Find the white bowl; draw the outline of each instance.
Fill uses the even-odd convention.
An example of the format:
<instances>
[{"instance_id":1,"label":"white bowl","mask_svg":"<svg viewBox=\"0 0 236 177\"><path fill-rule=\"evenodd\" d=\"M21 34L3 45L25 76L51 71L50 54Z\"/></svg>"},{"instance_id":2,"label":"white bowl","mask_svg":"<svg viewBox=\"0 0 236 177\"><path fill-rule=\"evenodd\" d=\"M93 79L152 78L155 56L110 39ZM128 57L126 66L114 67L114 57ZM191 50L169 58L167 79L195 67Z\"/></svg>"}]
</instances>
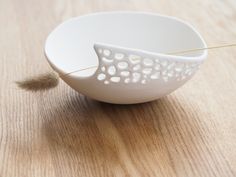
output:
<instances>
[{"instance_id":1,"label":"white bowl","mask_svg":"<svg viewBox=\"0 0 236 177\"><path fill-rule=\"evenodd\" d=\"M75 90L91 98L105 102L123 104L139 103L154 100L164 96L170 93L182 85L193 76L201 63L207 56L207 50L200 51L179 56L166 53L197 48L203 48L207 47L203 39L200 35L192 26L185 22L176 18L151 13L129 12L103 12L77 17L67 21L58 26L47 38L45 48L45 53L50 64L56 72L58 72L62 79ZM76 70L82 70L70 74L66 74ZM83 70L85 67L90 69Z\"/></svg>"}]
</instances>

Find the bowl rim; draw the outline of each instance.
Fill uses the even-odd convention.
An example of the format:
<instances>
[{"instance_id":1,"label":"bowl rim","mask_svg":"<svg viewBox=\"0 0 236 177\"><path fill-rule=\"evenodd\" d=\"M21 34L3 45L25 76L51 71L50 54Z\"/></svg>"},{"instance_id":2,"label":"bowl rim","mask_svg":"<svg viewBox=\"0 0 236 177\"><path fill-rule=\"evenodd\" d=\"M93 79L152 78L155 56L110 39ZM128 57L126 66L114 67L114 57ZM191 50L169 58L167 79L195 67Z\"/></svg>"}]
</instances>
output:
<instances>
[{"instance_id":1,"label":"bowl rim","mask_svg":"<svg viewBox=\"0 0 236 177\"><path fill-rule=\"evenodd\" d=\"M60 28L60 27L65 25L70 22L80 20L81 18L85 18L91 16L103 15L103 14L107 15L108 14L133 14L148 15L158 17L162 17L167 19L176 21L185 25L191 29L197 36L203 44L203 48L207 48L207 44L203 38L193 25L190 24L190 23L183 20L174 16L170 16L152 12L138 11L102 11L100 12L95 12L87 14L80 15L80 16L69 18L71 19L66 20L53 29L49 34L46 39L44 47L44 56L45 54L47 60L53 69L61 73L65 73L62 68L57 67L55 63L51 60L49 55L47 51L48 51L48 42L53 33ZM158 56L170 59L182 61L186 62L187 61L202 61L207 58L208 53L207 49L203 50L201 54L196 56L184 56L172 54L167 54L163 53L153 52L146 50L137 49L133 48L128 48L120 46L115 46L117 47L131 50L136 51L143 52L147 54ZM106 45L113 46L109 44L108 44ZM92 76L87 76L90 77Z\"/></svg>"}]
</instances>

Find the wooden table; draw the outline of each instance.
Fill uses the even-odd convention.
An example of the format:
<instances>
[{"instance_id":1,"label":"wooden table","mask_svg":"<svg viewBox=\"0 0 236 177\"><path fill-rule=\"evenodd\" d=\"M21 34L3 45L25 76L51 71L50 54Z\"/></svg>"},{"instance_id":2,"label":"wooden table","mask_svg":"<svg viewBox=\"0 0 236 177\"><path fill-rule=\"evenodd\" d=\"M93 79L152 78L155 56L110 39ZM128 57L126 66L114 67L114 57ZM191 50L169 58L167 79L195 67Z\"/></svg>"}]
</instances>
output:
<instances>
[{"instance_id":1,"label":"wooden table","mask_svg":"<svg viewBox=\"0 0 236 177\"><path fill-rule=\"evenodd\" d=\"M209 45L221 44L236 41L236 0L174 0L131 0L127 1L109 0L59 0L0 0L0 95L0 177L63 177L68 176L91 177L132 176L136 177L157 176L163 177L167 176L192 177L208 176L230 177L236 175L236 48L221 49L210 51L208 59L193 79L185 85L167 97L150 103L126 106L101 103L89 99L77 93L61 81L58 87L44 92L28 92L20 89L15 85L14 81L49 71L50 67L45 59L43 50L45 39L51 30L63 21L72 17L96 11L111 10L138 10L154 12L175 16L188 21L196 27L204 37Z\"/></svg>"}]
</instances>

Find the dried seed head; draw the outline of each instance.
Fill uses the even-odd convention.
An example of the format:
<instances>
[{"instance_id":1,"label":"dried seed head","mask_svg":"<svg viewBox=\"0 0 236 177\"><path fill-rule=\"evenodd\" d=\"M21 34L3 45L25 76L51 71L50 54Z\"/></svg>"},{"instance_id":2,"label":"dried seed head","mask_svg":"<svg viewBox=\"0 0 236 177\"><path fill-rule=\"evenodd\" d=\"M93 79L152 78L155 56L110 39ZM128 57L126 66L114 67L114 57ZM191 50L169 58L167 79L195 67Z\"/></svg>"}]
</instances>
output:
<instances>
[{"instance_id":1,"label":"dried seed head","mask_svg":"<svg viewBox=\"0 0 236 177\"><path fill-rule=\"evenodd\" d=\"M57 86L59 82L59 79L58 74L54 73L55 72L52 72L48 73L36 76L37 77L26 78L25 80L21 81L16 81L16 84L21 88L26 90L33 91L47 90L53 88Z\"/></svg>"}]
</instances>

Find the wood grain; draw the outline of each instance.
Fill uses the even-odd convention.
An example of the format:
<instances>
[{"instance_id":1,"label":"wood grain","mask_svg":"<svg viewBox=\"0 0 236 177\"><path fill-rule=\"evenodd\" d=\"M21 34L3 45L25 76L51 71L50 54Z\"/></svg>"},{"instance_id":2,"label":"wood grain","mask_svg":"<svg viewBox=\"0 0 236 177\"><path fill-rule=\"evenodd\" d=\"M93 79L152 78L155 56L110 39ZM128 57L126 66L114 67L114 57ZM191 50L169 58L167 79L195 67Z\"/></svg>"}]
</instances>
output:
<instances>
[{"instance_id":1,"label":"wood grain","mask_svg":"<svg viewBox=\"0 0 236 177\"><path fill-rule=\"evenodd\" d=\"M71 17L97 11L110 10L138 10L154 12L175 16L188 21L196 27L204 37L209 45L221 44L227 41L236 42L236 0L191 0L157 0L128 0L67 0L40 0L0 0L0 105L0 177L7 177L62 177L66 176L97 177L125 176L144 177L148 176L173 177L210 176L229 177L236 176L236 62L236 48L221 49L210 52L208 59L193 79L177 91L166 97L150 103L126 106L101 103L89 99L74 91L61 81L57 88L44 92L26 92L16 87L14 81L49 71L50 68L44 57L43 50L44 42L49 32L62 21Z\"/></svg>"}]
</instances>

